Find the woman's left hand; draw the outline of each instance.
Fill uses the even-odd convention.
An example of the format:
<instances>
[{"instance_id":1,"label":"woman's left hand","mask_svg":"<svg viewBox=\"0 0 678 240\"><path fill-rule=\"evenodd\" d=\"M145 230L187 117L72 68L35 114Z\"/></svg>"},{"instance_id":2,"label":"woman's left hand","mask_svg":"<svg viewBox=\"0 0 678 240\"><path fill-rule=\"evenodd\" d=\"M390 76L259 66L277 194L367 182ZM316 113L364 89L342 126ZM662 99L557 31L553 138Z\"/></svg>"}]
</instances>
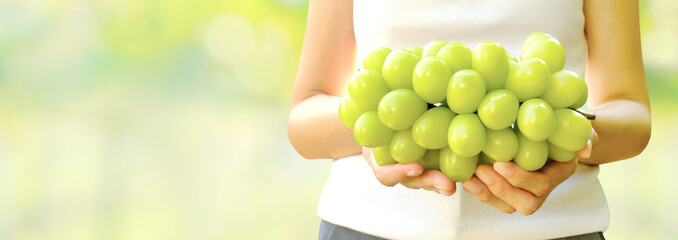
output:
<instances>
[{"instance_id":1,"label":"woman's left hand","mask_svg":"<svg viewBox=\"0 0 678 240\"><path fill-rule=\"evenodd\" d=\"M549 160L545 166L539 170L530 172L522 169L512 162L497 162L492 166L484 164L478 165L475 172L475 175L463 183L463 187L465 191L474 195L477 199L506 213L512 213L517 211L525 215L531 215L540 208L547 197L553 189L572 175L575 171L577 163L577 157L571 161L565 162L560 162Z\"/></svg>"},{"instance_id":2,"label":"woman's left hand","mask_svg":"<svg viewBox=\"0 0 678 240\"><path fill-rule=\"evenodd\" d=\"M577 157L570 161L566 162L560 162L549 160L544 167L536 171L525 171L512 162L496 162L493 166L484 164L478 165L475 172L476 174L462 184L465 191L474 195L477 199L506 213L512 213L517 211L525 215L531 215L539 209L553 189L574 174L579 158L587 158L590 156L593 143L598 141L598 137L594 130L587 146L577 152Z\"/></svg>"}]
</instances>

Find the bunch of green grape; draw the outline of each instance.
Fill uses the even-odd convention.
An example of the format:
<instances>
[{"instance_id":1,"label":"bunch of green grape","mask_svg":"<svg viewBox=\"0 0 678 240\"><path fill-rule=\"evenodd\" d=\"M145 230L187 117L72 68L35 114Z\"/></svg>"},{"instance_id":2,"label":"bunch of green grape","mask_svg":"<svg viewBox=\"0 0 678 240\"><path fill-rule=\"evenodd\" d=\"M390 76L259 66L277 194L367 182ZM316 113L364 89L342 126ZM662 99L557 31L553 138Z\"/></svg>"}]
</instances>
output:
<instances>
[{"instance_id":1,"label":"bunch of green grape","mask_svg":"<svg viewBox=\"0 0 678 240\"><path fill-rule=\"evenodd\" d=\"M587 117L574 110L585 104L589 93L586 82L574 72L563 69L565 61L565 51L560 42L549 34L538 32L530 35L523 45L519 60L497 43L489 41L479 43L472 50L464 44L441 41L430 42L425 48L415 47L394 50L384 47L376 48L364 58L363 68L354 75L348 85L349 95L344 98L339 108L339 117L344 125L353 129L355 139L360 145L372 148L375 160L379 165L420 162L426 170L439 170L455 182L465 181L472 176L477 165L512 161L526 171L534 171L543 167L548 159L564 162L575 158L576 152L586 146L593 128Z\"/></svg>"}]
</instances>

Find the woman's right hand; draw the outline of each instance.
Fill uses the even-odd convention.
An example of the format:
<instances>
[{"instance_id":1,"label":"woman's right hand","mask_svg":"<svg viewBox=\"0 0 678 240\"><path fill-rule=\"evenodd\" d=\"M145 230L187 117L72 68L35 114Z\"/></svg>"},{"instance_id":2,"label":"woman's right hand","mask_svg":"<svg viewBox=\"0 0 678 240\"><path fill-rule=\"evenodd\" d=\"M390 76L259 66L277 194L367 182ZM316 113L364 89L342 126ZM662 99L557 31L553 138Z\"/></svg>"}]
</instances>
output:
<instances>
[{"instance_id":1,"label":"woman's right hand","mask_svg":"<svg viewBox=\"0 0 678 240\"><path fill-rule=\"evenodd\" d=\"M455 183L445 176L442 172L435 170L425 170L421 164L416 162L407 164L398 163L394 164L380 166L373 157L372 148L363 148L363 156L367 161L373 171L375 176L380 183L386 186L391 187L399 183L406 187L414 189L421 189L421 188L439 193L450 197L456 191L456 187Z\"/></svg>"}]
</instances>

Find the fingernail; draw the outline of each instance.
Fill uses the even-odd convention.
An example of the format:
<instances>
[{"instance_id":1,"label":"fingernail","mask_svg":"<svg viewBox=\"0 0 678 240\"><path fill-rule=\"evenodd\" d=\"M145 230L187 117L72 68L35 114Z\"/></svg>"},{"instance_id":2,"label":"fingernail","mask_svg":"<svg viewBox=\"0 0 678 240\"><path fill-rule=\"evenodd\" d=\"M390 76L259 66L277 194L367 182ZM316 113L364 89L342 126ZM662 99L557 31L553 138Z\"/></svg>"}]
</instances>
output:
<instances>
[{"instance_id":1,"label":"fingernail","mask_svg":"<svg viewBox=\"0 0 678 240\"><path fill-rule=\"evenodd\" d=\"M514 174L514 170L509 164L501 162L494 164L494 166L495 170L503 176L507 178L512 176Z\"/></svg>"},{"instance_id":2,"label":"fingernail","mask_svg":"<svg viewBox=\"0 0 678 240\"><path fill-rule=\"evenodd\" d=\"M406 175L410 177L414 177L420 175L421 172L418 170L411 170L407 172Z\"/></svg>"},{"instance_id":3,"label":"fingernail","mask_svg":"<svg viewBox=\"0 0 678 240\"><path fill-rule=\"evenodd\" d=\"M447 196L451 196L453 194L451 190L441 190L440 193Z\"/></svg>"},{"instance_id":4,"label":"fingernail","mask_svg":"<svg viewBox=\"0 0 678 240\"><path fill-rule=\"evenodd\" d=\"M463 185L468 192L472 194L476 194L480 193L481 189L480 186L476 183L472 181L469 181L463 184Z\"/></svg>"},{"instance_id":5,"label":"fingernail","mask_svg":"<svg viewBox=\"0 0 678 240\"><path fill-rule=\"evenodd\" d=\"M434 185L435 188L440 190L443 191L448 191L452 189L448 187L439 186L441 185Z\"/></svg>"}]
</instances>

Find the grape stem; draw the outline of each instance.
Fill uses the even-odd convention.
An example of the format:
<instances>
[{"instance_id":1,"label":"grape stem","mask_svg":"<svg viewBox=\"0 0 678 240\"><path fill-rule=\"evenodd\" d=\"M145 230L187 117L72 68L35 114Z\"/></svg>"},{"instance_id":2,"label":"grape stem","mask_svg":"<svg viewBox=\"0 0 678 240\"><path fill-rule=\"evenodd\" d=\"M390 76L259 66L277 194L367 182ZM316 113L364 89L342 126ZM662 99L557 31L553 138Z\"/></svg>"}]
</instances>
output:
<instances>
[{"instance_id":1,"label":"grape stem","mask_svg":"<svg viewBox=\"0 0 678 240\"><path fill-rule=\"evenodd\" d=\"M586 118L590 120L594 120L596 119L596 115L580 111L580 110L572 108L569 108L581 114L586 117Z\"/></svg>"}]
</instances>

